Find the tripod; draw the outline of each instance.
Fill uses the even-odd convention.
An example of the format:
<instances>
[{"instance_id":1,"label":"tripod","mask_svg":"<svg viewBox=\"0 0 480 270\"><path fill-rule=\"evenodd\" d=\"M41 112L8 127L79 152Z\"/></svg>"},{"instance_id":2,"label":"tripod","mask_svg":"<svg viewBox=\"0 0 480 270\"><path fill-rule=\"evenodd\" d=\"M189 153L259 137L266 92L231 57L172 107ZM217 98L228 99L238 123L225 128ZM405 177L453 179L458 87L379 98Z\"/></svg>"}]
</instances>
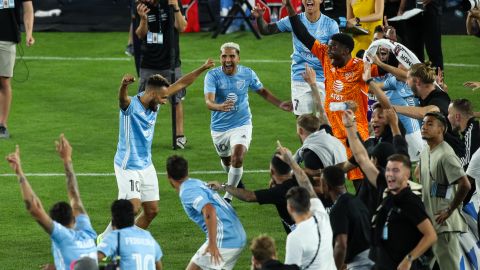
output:
<instances>
[{"instance_id":1,"label":"tripod","mask_svg":"<svg viewBox=\"0 0 480 270\"><path fill-rule=\"evenodd\" d=\"M219 25L213 34L211 38L216 38L220 33L224 34L230 25L232 24L233 20L239 18L244 20L250 28L257 39L261 39L260 35L256 29L253 26L249 18L246 14L242 7L245 3L248 9L252 10L253 9L248 0L234 0L234 3L227 15L228 16L220 17L224 19L220 21ZM238 13L241 13L241 15L237 16Z\"/></svg>"}]
</instances>

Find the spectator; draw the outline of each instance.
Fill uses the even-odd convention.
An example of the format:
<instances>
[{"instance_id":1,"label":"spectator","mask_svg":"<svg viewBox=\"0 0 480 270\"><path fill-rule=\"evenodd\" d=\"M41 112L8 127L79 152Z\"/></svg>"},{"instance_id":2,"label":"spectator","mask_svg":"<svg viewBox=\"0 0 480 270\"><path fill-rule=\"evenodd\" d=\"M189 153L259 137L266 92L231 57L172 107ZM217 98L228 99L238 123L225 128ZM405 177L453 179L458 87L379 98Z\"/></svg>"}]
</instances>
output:
<instances>
[{"instance_id":1,"label":"spectator","mask_svg":"<svg viewBox=\"0 0 480 270\"><path fill-rule=\"evenodd\" d=\"M186 30L187 22L180 9L181 3L177 0L144 0L138 2L136 19L138 17L140 21L135 31L138 38L142 40L141 55L139 92L144 91L148 80L153 74L159 74L168 80L172 84L182 76L181 69L179 42L179 33ZM184 135L183 114L183 108L182 101L186 94L186 89L184 86L181 90L170 97L171 102L175 103L176 117L176 147L183 149L187 141ZM169 16L173 16L174 25L170 24ZM170 58L175 57L174 65L173 67ZM170 11L170 6L173 6L173 15ZM172 80L172 70L174 70L174 79ZM172 48L175 54L171 56ZM169 39L173 35L173 40Z\"/></svg>"},{"instance_id":2,"label":"spectator","mask_svg":"<svg viewBox=\"0 0 480 270\"><path fill-rule=\"evenodd\" d=\"M346 265L346 269L369 270L375 265L368 257L370 245L370 214L367 208L358 198L347 192L345 184L345 176L343 172L340 168L333 166L325 168L322 172L322 181L327 182L328 193L334 203L330 212L330 220L333 233L334 245L334 256L337 269L343 269Z\"/></svg>"},{"instance_id":3,"label":"spectator","mask_svg":"<svg viewBox=\"0 0 480 270\"><path fill-rule=\"evenodd\" d=\"M274 239L268 236L264 235L260 235L252 240L251 244L250 249L252 253L252 270L301 270L297 265L286 265L277 260L276 248Z\"/></svg>"},{"instance_id":4,"label":"spectator","mask_svg":"<svg viewBox=\"0 0 480 270\"><path fill-rule=\"evenodd\" d=\"M223 199L218 194L208 187L206 183L196 179L189 178L188 173L188 163L183 157L173 155L167 159L167 177L170 183L179 194L181 202L185 211L189 218L197 224L207 236L207 240L197 251L190 261L187 270L204 269L222 269L229 270L233 269L246 243L246 235L243 227L233 208Z\"/></svg>"},{"instance_id":5,"label":"spectator","mask_svg":"<svg viewBox=\"0 0 480 270\"><path fill-rule=\"evenodd\" d=\"M40 226L49 234L52 241L52 252L54 257L55 269L60 270L64 270L68 268L72 262L84 256L90 257L96 260L97 258L95 242L96 234L93 229L79 194L77 181L72 162L72 149L66 138L61 134L59 139L56 143L56 149L63 162L65 170L68 195L70 203L62 202L55 203L50 210L48 215L44 209L42 203L35 193L27 180L22 168L20 157L20 150L17 144L15 152L8 155L6 159L16 174L21 188L23 199L27 209ZM52 269L52 265L45 265L44 269Z\"/></svg>"},{"instance_id":6,"label":"spectator","mask_svg":"<svg viewBox=\"0 0 480 270\"><path fill-rule=\"evenodd\" d=\"M355 46L352 52L352 57L354 57L359 50L366 50L369 46L373 39L374 31L377 26L381 26L383 17L384 9L384 1L380 0L357 1L347 0L347 19L350 25L358 25L370 32L366 35L353 35Z\"/></svg>"},{"instance_id":7,"label":"spectator","mask_svg":"<svg viewBox=\"0 0 480 270\"><path fill-rule=\"evenodd\" d=\"M428 112L423 119L422 132L422 138L427 141L427 146L423 150L420 157L420 163L416 170L423 187L422 192L422 196L428 216L434 221L434 226L438 236L438 242L433 246L434 260L436 260L441 270L446 269L451 270L460 269L461 248L458 237L460 233L465 232L467 228L465 221L460 212L461 205L467 194L470 189L470 184L462 167L460 160L455 154L453 150L444 140L444 134L447 129L447 121L441 112Z\"/></svg>"},{"instance_id":8,"label":"spectator","mask_svg":"<svg viewBox=\"0 0 480 270\"><path fill-rule=\"evenodd\" d=\"M290 214L296 223L296 229L287 236L286 247L285 264L295 264L304 269L309 269L328 270L335 269L335 264L333 256L332 240L332 231L330 225L329 217L322 203L317 197L313 188L307 176L294 160L290 151L279 144L279 157L286 163L291 166L299 184L299 187L291 188L286 195L287 201L287 208Z\"/></svg>"},{"instance_id":9,"label":"spectator","mask_svg":"<svg viewBox=\"0 0 480 270\"><path fill-rule=\"evenodd\" d=\"M459 133L461 139L465 146L465 156L460 158L463 167L466 171L472 156L477 150L480 146L480 127L479 123L474 116L473 107L472 103L468 100L463 98L454 100L450 103L448 111L448 119L452 127L453 132Z\"/></svg>"},{"instance_id":10,"label":"spectator","mask_svg":"<svg viewBox=\"0 0 480 270\"><path fill-rule=\"evenodd\" d=\"M162 251L159 245L148 231L144 230L139 227L135 226L135 217L133 204L128 200L120 199L113 202L111 207L112 223L114 230L110 233L106 235L98 245L98 259L100 261L106 257L111 257L113 261L117 259L114 257L120 257L120 269L136 269L161 270L162 266L161 259L163 255Z\"/></svg>"},{"instance_id":11,"label":"spectator","mask_svg":"<svg viewBox=\"0 0 480 270\"><path fill-rule=\"evenodd\" d=\"M28 48L36 42L32 35L33 30L34 14L33 6L31 0L25 0L19 1L3 1L0 11L0 25L2 25L2 30L0 33L0 139L6 139L10 137L7 127L8 127L7 123L9 115L12 97L11 79L13 76L14 67L16 55L16 46L20 41L21 37L20 32L20 19L21 9L23 9L23 23L25 27L26 37L25 42ZM18 4L22 3L21 8Z\"/></svg>"},{"instance_id":12,"label":"spectator","mask_svg":"<svg viewBox=\"0 0 480 270\"><path fill-rule=\"evenodd\" d=\"M96 260L93 259L89 257L83 257L74 262L73 270L98 270L99 268Z\"/></svg>"},{"instance_id":13,"label":"spectator","mask_svg":"<svg viewBox=\"0 0 480 270\"><path fill-rule=\"evenodd\" d=\"M439 0L425 0L420 1L423 12L405 21L405 25L406 29L405 33L406 39L405 45L416 55L421 63L426 61L424 51L426 50L429 60L435 69L438 68L444 71L443 61L443 57L441 41L442 9L443 1ZM413 0L406 0L405 11L415 8L419 1Z\"/></svg>"},{"instance_id":14,"label":"spectator","mask_svg":"<svg viewBox=\"0 0 480 270\"><path fill-rule=\"evenodd\" d=\"M467 19L466 20L466 24L467 34L470 35L474 35L478 37L480 37L480 8L476 7L468 11Z\"/></svg>"},{"instance_id":15,"label":"spectator","mask_svg":"<svg viewBox=\"0 0 480 270\"><path fill-rule=\"evenodd\" d=\"M410 69L403 78L419 100L419 106L415 107L409 106L402 106L394 105L393 108L399 113L418 120L422 120L426 113L431 112L439 112L446 118L448 115L448 107L450 103L450 98L448 94L440 89L434 82L437 76L434 69L424 64L420 63L412 65ZM465 149L459 138L453 132L449 123L447 123L447 132L445 135L445 140L454 150L457 156L461 157L465 154ZM398 77L403 77L399 74L403 71L397 72L400 69L393 70L387 65L383 64L379 64L380 67L385 67L391 73Z\"/></svg>"},{"instance_id":16,"label":"spectator","mask_svg":"<svg viewBox=\"0 0 480 270\"><path fill-rule=\"evenodd\" d=\"M288 235L294 228L295 223L287 211L287 204L285 196L289 189L298 185L296 178L292 174L290 166L284 162L275 154L272 158L270 164L270 187L267 189L261 189L253 191L228 185L222 185L217 182L209 182L209 184L213 189L225 191L242 201L249 202L256 202L262 205L265 204L273 204L276 208L285 230Z\"/></svg>"}]
</instances>

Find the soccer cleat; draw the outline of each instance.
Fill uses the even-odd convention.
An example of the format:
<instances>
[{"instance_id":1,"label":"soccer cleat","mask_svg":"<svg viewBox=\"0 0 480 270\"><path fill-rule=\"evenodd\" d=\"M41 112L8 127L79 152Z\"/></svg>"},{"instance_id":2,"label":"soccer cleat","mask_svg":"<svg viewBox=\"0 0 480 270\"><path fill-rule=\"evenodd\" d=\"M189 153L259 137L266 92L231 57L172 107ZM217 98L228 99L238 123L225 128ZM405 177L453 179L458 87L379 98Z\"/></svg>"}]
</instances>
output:
<instances>
[{"instance_id":1,"label":"soccer cleat","mask_svg":"<svg viewBox=\"0 0 480 270\"><path fill-rule=\"evenodd\" d=\"M176 146L181 149L184 149L187 142L187 140L185 136L178 136L176 139Z\"/></svg>"},{"instance_id":2,"label":"soccer cleat","mask_svg":"<svg viewBox=\"0 0 480 270\"><path fill-rule=\"evenodd\" d=\"M129 44L126 46L125 53L125 54L129 56L133 56L134 55L134 51L133 44Z\"/></svg>"},{"instance_id":3,"label":"soccer cleat","mask_svg":"<svg viewBox=\"0 0 480 270\"><path fill-rule=\"evenodd\" d=\"M10 135L6 127L2 125L0 125L0 139L6 139L10 138Z\"/></svg>"}]
</instances>

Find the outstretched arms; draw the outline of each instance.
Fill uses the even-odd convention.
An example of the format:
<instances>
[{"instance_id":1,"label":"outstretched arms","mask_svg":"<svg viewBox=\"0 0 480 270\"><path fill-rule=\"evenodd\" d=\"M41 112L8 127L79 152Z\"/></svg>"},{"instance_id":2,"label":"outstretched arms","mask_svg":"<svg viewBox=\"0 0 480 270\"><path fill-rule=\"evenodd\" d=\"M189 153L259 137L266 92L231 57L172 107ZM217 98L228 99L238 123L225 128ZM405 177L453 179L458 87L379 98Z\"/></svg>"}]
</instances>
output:
<instances>
[{"instance_id":1,"label":"outstretched arms","mask_svg":"<svg viewBox=\"0 0 480 270\"><path fill-rule=\"evenodd\" d=\"M64 134L61 134L58 141L55 142L57 151L60 157L63 161L66 176L67 188L68 195L73 212L73 214L75 217L81 214L86 214L83 204L80 197L78 185L72 162L72 148L67 140L64 136Z\"/></svg>"},{"instance_id":2,"label":"outstretched arms","mask_svg":"<svg viewBox=\"0 0 480 270\"><path fill-rule=\"evenodd\" d=\"M291 0L283 0L288 12L290 22L292 26L292 29L296 37L310 50L311 50L315 42L315 38L312 36L310 34L306 28L300 20L300 19L296 13L290 1Z\"/></svg>"},{"instance_id":3,"label":"outstretched arms","mask_svg":"<svg viewBox=\"0 0 480 270\"><path fill-rule=\"evenodd\" d=\"M30 213L31 215L40 225L47 233L51 234L53 230L53 222L44 209L42 204L40 200L36 195L29 183L22 169L20 157L20 150L18 144L16 147L16 151L8 155L6 158L10 166L14 171L17 176L21 189L23 199L25 203L26 208Z\"/></svg>"},{"instance_id":4,"label":"outstretched arms","mask_svg":"<svg viewBox=\"0 0 480 270\"><path fill-rule=\"evenodd\" d=\"M214 61L211 59L207 59L205 63L196 69L182 77L174 83L168 87L167 95L169 96L174 94L184 88L192 84L197 78L200 75L205 71L211 68L215 65Z\"/></svg>"},{"instance_id":5,"label":"outstretched arms","mask_svg":"<svg viewBox=\"0 0 480 270\"><path fill-rule=\"evenodd\" d=\"M289 111L288 112L292 111L292 105L290 101L282 101L280 100L275 96L267 89L265 88L262 88L256 92L266 100L275 106L285 111Z\"/></svg>"}]
</instances>

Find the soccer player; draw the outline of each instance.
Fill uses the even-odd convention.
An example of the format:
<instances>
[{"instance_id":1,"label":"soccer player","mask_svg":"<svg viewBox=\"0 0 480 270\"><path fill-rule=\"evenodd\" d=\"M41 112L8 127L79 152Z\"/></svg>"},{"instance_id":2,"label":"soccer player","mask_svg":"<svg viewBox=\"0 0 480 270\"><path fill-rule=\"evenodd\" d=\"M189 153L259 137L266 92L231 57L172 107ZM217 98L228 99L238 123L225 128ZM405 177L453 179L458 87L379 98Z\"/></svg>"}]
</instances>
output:
<instances>
[{"instance_id":1,"label":"soccer player","mask_svg":"<svg viewBox=\"0 0 480 270\"><path fill-rule=\"evenodd\" d=\"M185 211L189 218L197 224L207 234L207 241L200 247L187 266L187 270L206 269L219 269L232 270L242 251L246 243L246 235L244 229L233 208L214 191L207 186L207 183L197 179L193 179L188 176L188 162L183 157L177 156L172 156L167 159L167 177L170 183L179 194L181 202Z\"/></svg>"},{"instance_id":2,"label":"soccer player","mask_svg":"<svg viewBox=\"0 0 480 270\"><path fill-rule=\"evenodd\" d=\"M120 269L139 270L161 270L162 266L161 259L163 255L162 251L159 245L148 231L142 229L134 225L135 221L134 209L132 204L129 200L121 199L113 202L111 207L112 219L112 224L115 229L104 238L98 246L98 259L101 260L106 257L111 257L120 256Z\"/></svg>"},{"instance_id":3,"label":"soccer player","mask_svg":"<svg viewBox=\"0 0 480 270\"><path fill-rule=\"evenodd\" d=\"M54 257L55 269L60 270L70 269L70 264L84 256L90 257L96 260L97 258L95 242L96 234L93 229L79 194L78 186L72 163L72 148L66 138L61 134L59 139L56 143L56 149L60 157L63 161L65 169L67 189L70 203L62 202L55 203L50 210L49 214L46 213L40 200L35 193L27 180L22 168L20 157L20 150L18 144L15 152L8 155L6 159L11 167L16 173L21 189L24 202L27 209L40 226L49 234L52 241L52 252ZM52 269L52 265L46 265L45 269Z\"/></svg>"},{"instance_id":4,"label":"soccer player","mask_svg":"<svg viewBox=\"0 0 480 270\"><path fill-rule=\"evenodd\" d=\"M293 52L291 56L292 61L291 70L291 98L293 105L293 113L298 116L304 114L312 113L314 104L312 97L312 90L302 77L302 73L305 72L305 65L307 64L315 70L317 81L317 86L323 103L325 99L324 72L321 64L317 57L310 52L300 41L296 36L292 34ZM327 43L331 36L339 32L338 24L331 18L321 13L320 8L323 0L306 0L302 2L305 12L299 14L300 19L307 28L310 34L323 43ZM264 35L270 35L285 32L292 32L292 27L288 17L282 18L281 20L267 24L264 19L265 8L261 8L259 4L252 10L252 14L256 19L260 33Z\"/></svg>"},{"instance_id":5,"label":"soccer player","mask_svg":"<svg viewBox=\"0 0 480 270\"><path fill-rule=\"evenodd\" d=\"M252 131L251 114L248 99L248 89L251 89L263 97L267 101L285 111L291 111L291 103L281 101L265 88L253 70L247 67L239 65L240 57L240 45L230 42L222 45L220 49L221 53L220 58L222 66L211 70L206 74L204 89L205 99L208 109L212 111L211 116L211 134L213 142L217 152L221 159L221 165L228 174L228 184L236 187L240 181L243 173L243 160L250 144ZM226 193L225 198L230 202L232 198L231 194Z\"/></svg>"},{"instance_id":6,"label":"soccer player","mask_svg":"<svg viewBox=\"0 0 480 270\"><path fill-rule=\"evenodd\" d=\"M325 75L325 89L326 93L325 110L333 130L334 136L341 140L346 147L347 138L345 129L342 125L341 112L330 111L330 103L337 102L354 101L358 107L355 113L359 134L364 141L369 136L367 114L368 104L368 100L367 96L368 90L367 84L362 80L363 66L363 60L356 58L352 58L351 53L354 46L354 41L350 36L342 33L332 35L327 45L321 43L310 34L293 9L291 2L287 0L286 5L289 14L293 32L299 39L321 62ZM361 172L358 168L349 172L348 176L350 180L356 180L364 178ZM372 76L378 76L378 69L374 65L372 68ZM351 151L347 147L347 155L351 157Z\"/></svg>"},{"instance_id":7,"label":"soccer player","mask_svg":"<svg viewBox=\"0 0 480 270\"><path fill-rule=\"evenodd\" d=\"M200 74L215 65L210 58L203 65L170 85L168 81L160 75L152 75L147 81L145 91L133 97L128 96L128 86L134 82L134 77L127 74L123 77L119 91L119 105L120 109L119 116L120 121L119 130L119 140L114 161L115 174L119 191L118 198L131 200L136 215L142 206L143 210L136 220L136 225L143 229L147 228L158 212L159 189L157 175L151 159L151 149L154 133L154 128L159 107L167 102L168 97L174 94L192 83ZM99 240L105 235L112 230L111 222L100 236Z\"/></svg>"}]
</instances>

